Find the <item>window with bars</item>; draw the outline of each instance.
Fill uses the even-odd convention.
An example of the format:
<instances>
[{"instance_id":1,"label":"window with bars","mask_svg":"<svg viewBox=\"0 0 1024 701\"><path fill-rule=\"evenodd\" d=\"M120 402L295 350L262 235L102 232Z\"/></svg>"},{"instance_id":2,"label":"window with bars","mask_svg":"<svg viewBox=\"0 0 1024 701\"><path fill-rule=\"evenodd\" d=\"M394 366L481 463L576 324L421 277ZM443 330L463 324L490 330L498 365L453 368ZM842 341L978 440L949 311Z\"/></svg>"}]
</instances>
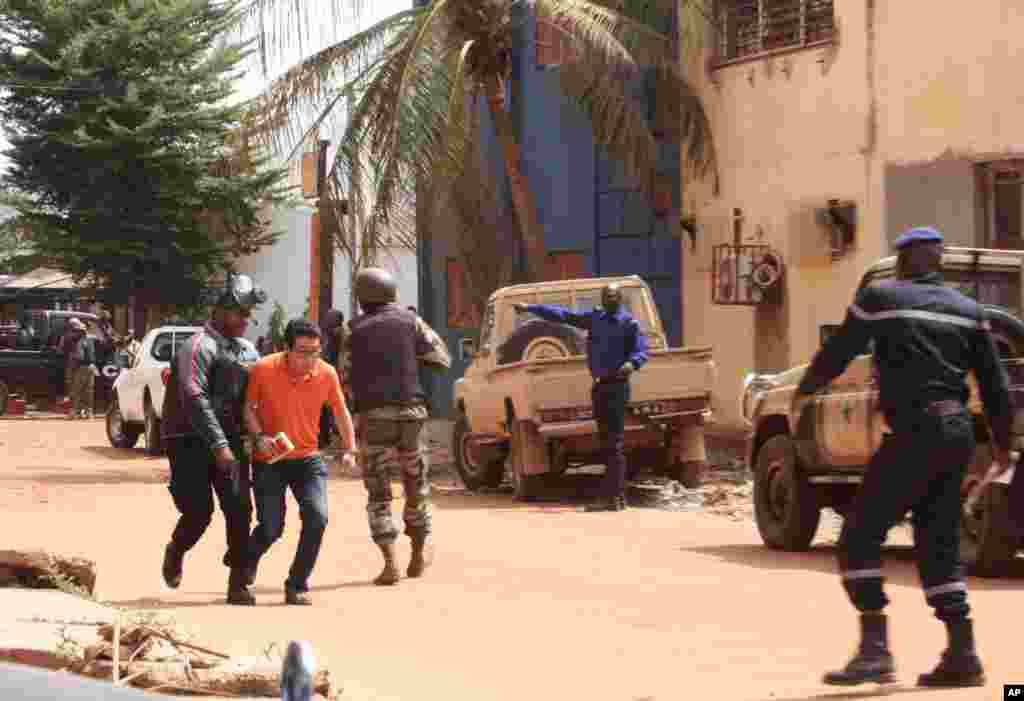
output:
<instances>
[{"instance_id":1,"label":"window with bars","mask_svg":"<svg viewBox=\"0 0 1024 701\"><path fill-rule=\"evenodd\" d=\"M728 62L780 49L808 46L833 39L835 25L833 0L719 0L717 13L720 33L719 62Z\"/></svg>"}]
</instances>

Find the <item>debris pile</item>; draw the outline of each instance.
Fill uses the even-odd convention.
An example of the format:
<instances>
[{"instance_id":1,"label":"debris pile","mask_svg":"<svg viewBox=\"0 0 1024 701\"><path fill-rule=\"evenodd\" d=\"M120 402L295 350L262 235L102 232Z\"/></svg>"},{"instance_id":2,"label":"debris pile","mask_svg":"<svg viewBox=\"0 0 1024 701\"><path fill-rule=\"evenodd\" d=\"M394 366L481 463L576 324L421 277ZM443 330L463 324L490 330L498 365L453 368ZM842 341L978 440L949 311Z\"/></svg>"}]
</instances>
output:
<instances>
[{"instance_id":1,"label":"debris pile","mask_svg":"<svg viewBox=\"0 0 1024 701\"><path fill-rule=\"evenodd\" d=\"M117 685L130 685L138 688L165 693L201 694L207 696L280 698L283 653L274 644L261 656L234 658L190 641L191 636L175 625L158 623L120 625L114 623L98 627L98 641L86 645L70 644L63 650L69 671L93 678L110 679ZM314 699L328 701L339 698L341 690L334 682L328 669L322 667L314 676Z\"/></svg>"},{"instance_id":2,"label":"debris pile","mask_svg":"<svg viewBox=\"0 0 1024 701\"><path fill-rule=\"evenodd\" d=\"M96 567L94 562L84 558L58 556L42 551L0 550L0 587L46 588L59 589L70 587L90 595L94 594L96 583Z\"/></svg>"}]
</instances>

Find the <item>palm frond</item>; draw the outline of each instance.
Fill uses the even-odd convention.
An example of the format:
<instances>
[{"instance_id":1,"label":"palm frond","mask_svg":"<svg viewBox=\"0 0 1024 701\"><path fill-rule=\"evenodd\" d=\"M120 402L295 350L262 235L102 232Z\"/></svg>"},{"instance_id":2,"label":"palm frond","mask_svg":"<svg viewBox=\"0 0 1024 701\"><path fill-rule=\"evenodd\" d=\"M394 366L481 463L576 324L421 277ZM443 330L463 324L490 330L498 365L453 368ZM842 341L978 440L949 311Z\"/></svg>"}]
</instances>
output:
<instances>
[{"instance_id":1,"label":"palm frond","mask_svg":"<svg viewBox=\"0 0 1024 701\"><path fill-rule=\"evenodd\" d=\"M416 26L403 34L403 43L361 85L350 86L358 98L341 141L333 170L338 180L347 186L350 204L360 221L360 235L365 247L378 247L387 240L410 247L415 245L415 191L417 181L427 179L439 160L449 157L446 136L451 87L447 72L446 32L441 14L421 14L416 21Z\"/></svg>"},{"instance_id":2,"label":"palm frond","mask_svg":"<svg viewBox=\"0 0 1024 701\"><path fill-rule=\"evenodd\" d=\"M653 29L640 20L587 0L536 0L538 14L551 18L552 22L568 39L576 55L559 67L560 86L565 94L576 101L590 117L595 141L605 147L610 155L623 164L627 177L641 177L640 183L645 189L650 187L658 156L655 134L685 144L686 162L703 175L716 167L709 119L697 94L686 80L673 56L671 37ZM660 113L654 117L654 125L649 124L644 108L629 96L629 80L639 80L644 72L654 80Z\"/></svg>"},{"instance_id":3,"label":"palm frond","mask_svg":"<svg viewBox=\"0 0 1024 701\"><path fill-rule=\"evenodd\" d=\"M304 120L315 124L323 120L347 85L360 80L378 68L405 40L405 34L415 27L424 10L409 10L398 13L343 41L320 51L293 67L272 83L268 90L254 100L247 116L249 130L255 135L268 141L280 152L299 144L309 127L302 124ZM315 113L317 117L310 120L310 115Z\"/></svg>"},{"instance_id":4,"label":"palm frond","mask_svg":"<svg viewBox=\"0 0 1024 701\"><path fill-rule=\"evenodd\" d=\"M327 31L326 43L336 43L330 33L346 26L346 21L356 23L365 11L366 0L329 0L325 3L306 0L251 0L242 10L239 26L240 33L247 38L255 36L256 50L264 75L269 77L272 66L287 60L296 50L300 57L312 41L312 34ZM325 22L324 9L330 12L330 22Z\"/></svg>"}]
</instances>

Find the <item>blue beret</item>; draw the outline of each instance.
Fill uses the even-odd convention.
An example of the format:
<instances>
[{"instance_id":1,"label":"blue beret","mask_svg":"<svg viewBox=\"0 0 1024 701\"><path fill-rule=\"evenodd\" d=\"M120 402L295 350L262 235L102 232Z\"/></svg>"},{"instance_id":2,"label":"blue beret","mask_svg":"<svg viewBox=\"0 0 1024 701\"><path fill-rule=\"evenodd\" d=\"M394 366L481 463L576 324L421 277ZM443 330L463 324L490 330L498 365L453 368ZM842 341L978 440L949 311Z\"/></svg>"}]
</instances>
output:
<instances>
[{"instance_id":1,"label":"blue beret","mask_svg":"<svg viewBox=\"0 0 1024 701\"><path fill-rule=\"evenodd\" d=\"M917 227L909 230L899 236L894 243L894 248L898 250L915 243L940 243L944 241L943 235L937 230L931 227Z\"/></svg>"}]
</instances>

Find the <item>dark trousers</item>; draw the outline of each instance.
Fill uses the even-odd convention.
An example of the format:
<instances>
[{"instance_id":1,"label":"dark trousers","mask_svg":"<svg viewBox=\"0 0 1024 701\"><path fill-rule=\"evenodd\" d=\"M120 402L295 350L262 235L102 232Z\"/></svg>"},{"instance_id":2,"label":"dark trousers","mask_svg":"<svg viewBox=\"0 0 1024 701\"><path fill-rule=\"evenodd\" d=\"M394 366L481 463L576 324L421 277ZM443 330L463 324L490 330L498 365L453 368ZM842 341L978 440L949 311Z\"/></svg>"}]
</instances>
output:
<instances>
[{"instance_id":1,"label":"dark trousers","mask_svg":"<svg viewBox=\"0 0 1024 701\"><path fill-rule=\"evenodd\" d=\"M289 488L298 504L301 522L300 538L286 584L290 588L299 592L308 592L308 580L317 560L328 519L327 490L327 466L319 455L293 460L284 460L271 464L256 463L254 467L254 489L258 520L258 524L252 535L249 547L250 562L254 565L283 534L286 511L286 492Z\"/></svg>"},{"instance_id":2,"label":"dark trousers","mask_svg":"<svg viewBox=\"0 0 1024 701\"><path fill-rule=\"evenodd\" d=\"M215 492L225 519L227 535L227 553L223 562L234 570L245 566L252 510L250 466L239 440L232 441L232 449L241 466L237 494L231 479L217 468L213 454L200 437L167 438L166 449L170 464L170 480L169 489L176 507L181 515L172 534L171 541L178 552L184 553L194 547L211 523L214 508L213 497Z\"/></svg>"},{"instance_id":3,"label":"dark trousers","mask_svg":"<svg viewBox=\"0 0 1024 701\"><path fill-rule=\"evenodd\" d=\"M607 498L623 497L625 492L626 466L624 442L626 406L630 396L630 383L625 380L598 382L592 388L592 403L594 418L597 423L602 451L606 465L606 470L601 487L601 496Z\"/></svg>"},{"instance_id":4,"label":"dark trousers","mask_svg":"<svg viewBox=\"0 0 1024 701\"><path fill-rule=\"evenodd\" d=\"M954 621L966 618L969 612L963 567L960 558L960 487L975 447L973 424L970 415L964 413L941 417L922 414L913 418L895 434L885 437L867 469L863 483L841 531L839 561L844 587L858 611L879 611L889 602L883 588L881 549L889 530L911 511L917 564L926 600L941 621Z\"/></svg>"}]
</instances>

